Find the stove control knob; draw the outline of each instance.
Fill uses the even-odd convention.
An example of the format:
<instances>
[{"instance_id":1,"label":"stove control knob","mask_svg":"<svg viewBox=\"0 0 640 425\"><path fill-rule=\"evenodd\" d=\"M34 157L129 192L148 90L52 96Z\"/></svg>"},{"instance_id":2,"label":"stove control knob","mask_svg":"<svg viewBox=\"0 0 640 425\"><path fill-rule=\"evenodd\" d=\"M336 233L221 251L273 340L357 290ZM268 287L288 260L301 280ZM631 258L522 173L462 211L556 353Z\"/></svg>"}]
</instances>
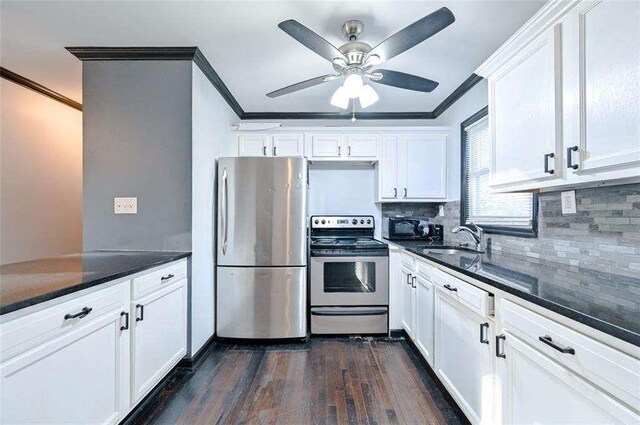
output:
<instances>
[{"instance_id":1,"label":"stove control knob","mask_svg":"<svg viewBox=\"0 0 640 425\"><path fill-rule=\"evenodd\" d=\"M360 221L360 224L364 224L364 220L362 218Z\"/></svg>"},{"instance_id":2,"label":"stove control knob","mask_svg":"<svg viewBox=\"0 0 640 425\"><path fill-rule=\"evenodd\" d=\"M368 219L367 222L367 224L371 224L371 219Z\"/></svg>"},{"instance_id":3,"label":"stove control knob","mask_svg":"<svg viewBox=\"0 0 640 425\"><path fill-rule=\"evenodd\" d=\"M356 225L358 221L357 219L353 219L352 222L352 224Z\"/></svg>"},{"instance_id":4,"label":"stove control knob","mask_svg":"<svg viewBox=\"0 0 640 425\"><path fill-rule=\"evenodd\" d=\"M323 224L327 223L326 222L324 219L320 222Z\"/></svg>"},{"instance_id":5,"label":"stove control knob","mask_svg":"<svg viewBox=\"0 0 640 425\"><path fill-rule=\"evenodd\" d=\"M314 223L317 224L319 223L319 220L317 219L315 219Z\"/></svg>"}]
</instances>

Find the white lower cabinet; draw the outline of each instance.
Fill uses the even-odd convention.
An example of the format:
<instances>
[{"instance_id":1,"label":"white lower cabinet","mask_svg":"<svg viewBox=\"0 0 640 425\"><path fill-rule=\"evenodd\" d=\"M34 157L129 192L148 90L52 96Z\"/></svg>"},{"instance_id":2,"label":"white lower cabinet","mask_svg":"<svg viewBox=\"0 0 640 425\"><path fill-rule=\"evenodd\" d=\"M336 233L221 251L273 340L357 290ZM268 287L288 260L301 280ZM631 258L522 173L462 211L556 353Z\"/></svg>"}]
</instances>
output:
<instances>
[{"instance_id":1,"label":"white lower cabinet","mask_svg":"<svg viewBox=\"0 0 640 425\"><path fill-rule=\"evenodd\" d=\"M0 319L0 423L75 423L114 424L120 422L131 410L139 399L158 383L186 353L187 288L186 273L186 260L182 260L133 276L133 280L105 284L98 289L90 289L66 297L45 308L39 305L3 315ZM144 296L131 303L132 288L138 286Z\"/></svg>"},{"instance_id":2,"label":"white lower cabinet","mask_svg":"<svg viewBox=\"0 0 640 425\"><path fill-rule=\"evenodd\" d=\"M414 308L414 290L412 284L412 270L402 265L401 270L402 316L402 326L409 336L413 338Z\"/></svg>"},{"instance_id":3,"label":"white lower cabinet","mask_svg":"<svg viewBox=\"0 0 640 425\"><path fill-rule=\"evenodd\" d=\"M17 347L30 343L29 339L34 337L42 342L9 358L11 351L3 352L0 389L1 393L0 423L90 423L111 424L116 423L125 416L129 408L128 396L129 376L129 333L127 329L126 316L129 300L128 281L83 297L81 307L69 305L72 301L19 318L12 322L3 323L0 334L4 342ZM56 336L44 340L40 338L47 334Z\"/></svg>"},{"instance_id":4,"label":"white lower cabinet","mask_svg":"<svg viewBox=\"0 0 640 425\"><path fill-rule=\"evenodd\" d=\"M414 298L415 296L415 317L414 326L415 344L428 363L433 366L434 320L434 286L430 281L419 275L415 276Z\"/></svg>"},{"instance_id":5,"label":"white lower cabinet","mask_svg":"<svg viewBox=\"0 0 640 425\"><path fill-rule=\"evenodd\" d=\"M472 312L460 303L448 291L437 288L435 296L435 372L473 424L493 423L494 403L494 381L491 334L491 325L487 320Z\"/></svg>"},{"instance_id":6,"label":"white lower cabinet","mask_svg":"<svg viewBox=\"0 0 640 425\"><path fill-rule=\"evenodd\" d=\"M187 318L185 313L187 305L187 289L186 280L182 280L132 302L131 309L135 318L132 322L132 402L136 402L143 398L178 362L186 353L186 342Z\"/></svg>"},{"instance_id":7,"label":"white lower cabinet","mask_svg":"<svg viewBox=\"0 0 640 425\"><path fill-rule=\"evenodd\" d=\"M640 417L629 409L590 383L556 362L540 351L533 348L515 335L505 332L500 355L505 357L500 359L498 367L502 398L502 424L530 424L534 423L551 424L640 424Z\"/></svg>"}]
</instances>

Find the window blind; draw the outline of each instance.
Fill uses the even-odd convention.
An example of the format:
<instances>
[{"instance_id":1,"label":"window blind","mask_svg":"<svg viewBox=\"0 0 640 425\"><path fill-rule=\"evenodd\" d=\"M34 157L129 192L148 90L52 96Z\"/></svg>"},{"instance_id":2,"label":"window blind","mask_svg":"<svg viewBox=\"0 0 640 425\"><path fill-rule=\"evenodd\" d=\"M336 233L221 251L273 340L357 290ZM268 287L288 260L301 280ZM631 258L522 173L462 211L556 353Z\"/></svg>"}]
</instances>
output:
<instances>
[{"instance_id":1,"label":"window blind","mask_svg":"<svg viewBox=\"0 0 640 425\"><path fill-rule=\"evenodd\" d=\"M465 134L466 182L466 220L481 225L487 225L504 227L527 228L532 228L533 200L533 195L529 193L516 193L496 194L492 193L489 187L490 168L491 158L489 129L487 116L464 128Z\"/></svg>"}]
</instances>

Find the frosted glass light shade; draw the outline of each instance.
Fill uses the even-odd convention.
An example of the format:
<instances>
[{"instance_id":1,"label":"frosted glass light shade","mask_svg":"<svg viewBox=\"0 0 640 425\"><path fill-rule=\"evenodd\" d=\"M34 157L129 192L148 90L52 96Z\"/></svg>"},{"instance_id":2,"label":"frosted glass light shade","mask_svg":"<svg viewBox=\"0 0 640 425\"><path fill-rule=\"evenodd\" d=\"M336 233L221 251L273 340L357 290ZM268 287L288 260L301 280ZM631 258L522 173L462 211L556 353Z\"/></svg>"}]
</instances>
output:
<instances>
[{"instance_id":1,"label":"frosted glass light shade","mask_svg":"<svg viewBox=\"0 0 640 425\"><path fill-rule=\"evenodd\" d=\"M360 104L363 109L375 103L380 99L376 91L371 86L367 84L362 89L359 98Z\"/></svg>"},{"instance_id":2,"label":"frosted glass light shade","mask_svg":"<svg viewBox=\"0 0 640 425\"><path fill-rule=\"evenodd\" d=\"M334 106L338 107L342 109L348 109L350 99L344 87L340 86L335 92L332 97L330 103Z\"/></svg>"},{"instance_id":3,"label":"frosted glass light shade","mask_svg":"<svg viewBox=\"0 0 640 425\"><path fill-rule=\"evenodd\" d=\"M346 77L343 87L346 91L347 95L351 98L355 98L359 97L363 87L363 79L361 75L357 74L351 74Z\"/></svg>"}]
</instances>

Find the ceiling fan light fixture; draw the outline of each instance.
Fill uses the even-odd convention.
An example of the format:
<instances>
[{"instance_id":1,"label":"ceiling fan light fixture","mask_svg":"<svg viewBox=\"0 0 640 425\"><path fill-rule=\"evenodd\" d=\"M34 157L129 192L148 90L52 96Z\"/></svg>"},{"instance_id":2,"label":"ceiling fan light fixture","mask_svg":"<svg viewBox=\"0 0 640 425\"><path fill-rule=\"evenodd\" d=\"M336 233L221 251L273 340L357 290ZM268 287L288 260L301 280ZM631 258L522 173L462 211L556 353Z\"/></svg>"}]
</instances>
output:
<instances>
[{"instance_id":1,"label":"ceiling fan light fixture","mask_svg":"<svg viewBox=\"0 0 640 425\"><path fill-rule=\"evenodd\" d=\"M342 109L348 109L350 99L347 93L343 86L339 86L333 95L330 102L332 105Z\"/></svg>"},{"instance_id":2,"label":"ceiling fan light fixture","mask_svg":"<svg viewBox=\"0 0 640 425\"><path fill-rule=\"evenodd\" d=\"M348 96L353 99L358 98L363 88L363 79L361 75L357 73L352 73L346 77L345 81L342 87L345 89Z\"/></svg>"},{"instance_id":3,"label":"ceiling fan light fixture","mask_svg":"<svg viewBox=\"0 0 640 425\"><path fill-rule=\"evenodd\" d=\"M374 104L379 100L379 96L372 86L366 84L362 89L359 98L360 104L363 109Z\"/></svg>"}]
</instances>

